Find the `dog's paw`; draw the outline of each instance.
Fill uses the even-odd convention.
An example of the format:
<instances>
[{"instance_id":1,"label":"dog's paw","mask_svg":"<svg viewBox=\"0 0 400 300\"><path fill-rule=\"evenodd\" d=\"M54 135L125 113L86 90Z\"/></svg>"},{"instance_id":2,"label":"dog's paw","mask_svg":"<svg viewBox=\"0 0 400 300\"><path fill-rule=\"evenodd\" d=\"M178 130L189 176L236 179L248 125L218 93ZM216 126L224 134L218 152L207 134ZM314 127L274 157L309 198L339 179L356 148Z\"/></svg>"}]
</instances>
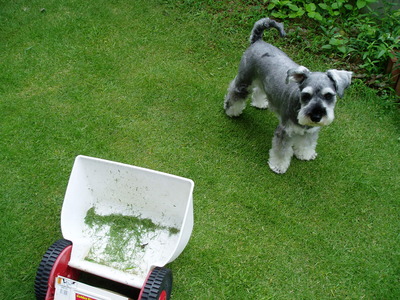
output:
<instances>
[{"instance_id":1,"label":"dog's paw","mask_svg":"<svg viewBox=\"0 0 400 300\"><path fill-rule=\"evenodd\" d=\"M278 174L282 174L286 172L289 167L291 162L291 158L293 154L292 148L289 148L282 152L283 151L277 151L273 148L271 148L269 152L269 158L268 162L270 169L274 172Z\"/></svg>"},{"instance_id":2,"label":"dog's paw","mask_svg":"<svg viewBox=\"0 0 400 300\"><path fill-rule=\"evenodd\" d=\"M226 109L225 108L225 112L227 116L232 117L237 117L241 115L242 113L242 111L240 111L230 108Z\"/></svg>"},{"instance_id":3,"label":"dog's paw","mask_svg":"<svg viewBox=\"0 0 400 300\"><path fill-rule=\"evenodd\" d=\"M258 102L252 101L251 104L251 106L259 109L267 109L268 107L268 101Z\"/></svg>"},{"instance_id":4,"label":"dog's paw","mask_svg":"<svg viewBox=\"0 0 400 300\"><path fill-rule=\"evenodd\" d=\"M261 109L267 109L268 107L268 100L265 94L258 88L254 88L253 90L252 97L251 106Z\"/></svg>"},{"instance_id":5,"label":"dog's paw","mask_svg":"<svg viewBox=\"0 0 400 300\"><path fill-rule=\"evenodd\" d=\"M270 159L268 163L270 168L273 172L274 172L278 174L284 174L287 170L290 164L291 163L282 163L272 162Z\"/></svg>"},{"instance_id":6,"label":"dog's paw","mask_svg":"<svg viewBox=\"0 0 400 300\"><path fill-rule=\"evenodd\" d=\"M230 102L225 102L224 107L225 113L230 117L236 117L240 116L245 108L246 104L245 102L239 102L239 101L232 104L228 103Z\"/></svg>"},{"instance_id":7,"label":"dog's paw","mask_svg":"<svg viewBox=\"0 0 400 300\"><path fill-rule=\"evenodd\" d=\"M310 151L303 151L295 150L294 153L295 157L300 160L308 161L316 159L317 155L318 155L314 150Z\"/></svg>"}]
</instances>

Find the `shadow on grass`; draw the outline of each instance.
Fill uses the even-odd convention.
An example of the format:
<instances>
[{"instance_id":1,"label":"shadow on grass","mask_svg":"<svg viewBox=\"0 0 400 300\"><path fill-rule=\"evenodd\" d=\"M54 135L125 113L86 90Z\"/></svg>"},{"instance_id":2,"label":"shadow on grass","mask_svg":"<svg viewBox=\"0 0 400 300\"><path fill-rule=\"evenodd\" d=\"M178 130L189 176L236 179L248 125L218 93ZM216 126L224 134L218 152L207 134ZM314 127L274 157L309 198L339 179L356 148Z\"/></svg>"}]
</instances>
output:
<instances>
[{"instance_id":1,"label":"shadow on grass","mask_svg":"<svg viewBox=\"0 0 400 300\"><path fill-rule=\"evenodd\" d=\"M278 121L274 115L268 110L262 110L250 107L247 107L240 117L230 118L223 113L223 117L227 120L225 122L227 129L229 139L225 146L232 147L232 144L240 146L240 154L249 157L249 156L253 158L255 163L263 164L267 166L269 153L268 154L275 129L278 124Z\"/></svg>"}]
</instances>

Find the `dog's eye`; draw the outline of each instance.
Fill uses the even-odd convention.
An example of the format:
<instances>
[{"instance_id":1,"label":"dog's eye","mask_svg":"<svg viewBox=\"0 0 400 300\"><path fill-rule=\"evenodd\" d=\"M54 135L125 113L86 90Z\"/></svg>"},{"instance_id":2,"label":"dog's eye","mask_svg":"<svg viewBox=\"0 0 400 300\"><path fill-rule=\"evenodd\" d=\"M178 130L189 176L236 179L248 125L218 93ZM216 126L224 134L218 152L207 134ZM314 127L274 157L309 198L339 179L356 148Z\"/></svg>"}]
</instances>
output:
<instances>
[{"instance_id":1,"label":"dog's eye","mask_svg":"<svg viewBox=\"0 0 400 300\"><path fill-rule=\"evenodd\" d=\"M307 102L311 100L312 96L310 93L302 93L301 96L303 102Z\"/></svg>"},{"instance_id":2,"label":"dog's eye","mask_svg":"<svg viewBox=\"0 0 400 300\"><path fill-rule=\"evenodd\" d=\"M333 100L334 94L328 93L327 93L322 96L326 99L325 100L329 101Z\"/></svg>"}]
</instances>

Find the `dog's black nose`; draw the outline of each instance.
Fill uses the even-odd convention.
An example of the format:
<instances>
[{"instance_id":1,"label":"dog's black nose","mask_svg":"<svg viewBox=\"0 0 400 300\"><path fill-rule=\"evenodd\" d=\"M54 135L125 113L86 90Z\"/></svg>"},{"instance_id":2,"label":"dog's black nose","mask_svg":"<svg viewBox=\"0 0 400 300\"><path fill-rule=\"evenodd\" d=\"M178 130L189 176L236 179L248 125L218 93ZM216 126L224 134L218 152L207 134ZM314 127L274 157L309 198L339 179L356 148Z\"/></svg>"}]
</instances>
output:
<instances>
[{"instance_id":1,"label":"dog's black nose","mask_svg":"<svg viewBox=\"0 0 400 300\"><path fill-rule=\"evenodd\" d=\"M322 119L322 115L320 114L312 114L310 117L311 120L316 123L318 122Z\"/></svg>"},{"instance_id":2,"label":"dog's black nose","mask_svg":"<svg viewBox=\"0 0 400 300\"><path fill-rule=\"evenodd\" d=\"M316 123L320 122L323 116L326 115L326 110L323 108L319 108L315 109L311 112L310 117L311 121L315 122Z\"/></svg>"}]
</instances>

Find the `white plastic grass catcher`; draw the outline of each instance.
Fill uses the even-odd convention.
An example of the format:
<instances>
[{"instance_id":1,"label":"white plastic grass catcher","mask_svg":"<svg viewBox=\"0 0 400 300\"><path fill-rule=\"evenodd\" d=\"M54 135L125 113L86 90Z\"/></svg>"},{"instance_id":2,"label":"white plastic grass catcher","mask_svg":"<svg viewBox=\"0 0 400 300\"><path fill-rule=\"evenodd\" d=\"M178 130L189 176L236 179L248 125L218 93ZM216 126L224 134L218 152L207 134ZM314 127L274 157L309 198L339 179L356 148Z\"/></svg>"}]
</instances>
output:
<instances>
[{"instance_id":1,"label":"white plastic grass catcher","mask_svg":"<svg viewBox=\"0 0 400 300\"><path fill-rule=\"evenodd\" d=\"M78 156L73 166L65 196L61 214L61 228L64 242L57 242L51 247L42 259L35 282L35 291L37 299L78 299L78 295L83 295L89 299L112 299L92 291L90 287L78 282L80 271L95 275L141 290L139 299L169 299L172 282L170 270L162 268L168 263L178 257L188 243L193 227L193 191L194 183L189 179L125 164L84 156ZM77 287L79 283L84 294L76 292L72 298L63 297L60 293L73 294L71 286ZM152 287L147 286L152 277L156 277L157 283L167 273L168 278L158 287L151 282Z\"/></svg>"}]
</instances>

